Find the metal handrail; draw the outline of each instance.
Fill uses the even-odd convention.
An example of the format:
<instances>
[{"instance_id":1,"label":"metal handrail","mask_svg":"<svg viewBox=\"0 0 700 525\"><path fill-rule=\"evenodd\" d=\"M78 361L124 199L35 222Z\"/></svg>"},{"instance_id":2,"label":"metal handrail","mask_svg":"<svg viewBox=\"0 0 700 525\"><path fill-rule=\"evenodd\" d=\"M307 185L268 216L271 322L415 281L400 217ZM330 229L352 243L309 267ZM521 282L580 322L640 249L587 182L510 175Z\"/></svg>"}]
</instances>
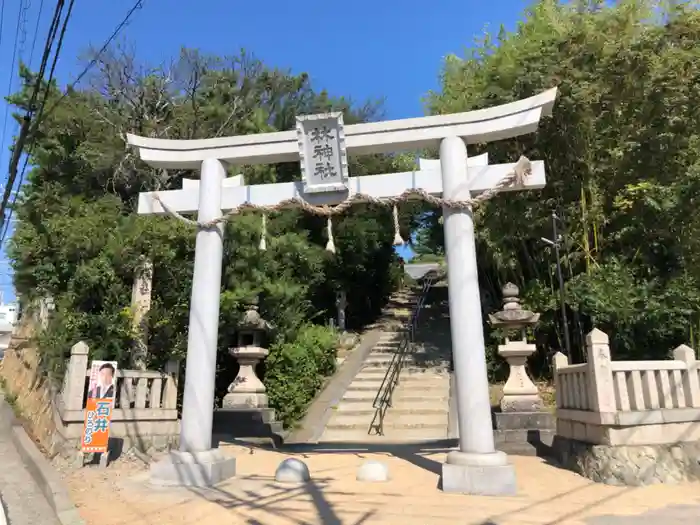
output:
<instances>
[{"instance_id":1,"label":"metal handrail","mask_svg":"<svg viewBox=\"0 0 700 525\"><path fill-rule=\"evenodd\" d=\"M412 311L409 319L404 326L403 335L398 348L389 364L387 371L380 386L373 402L375 413L368 431L369 435L374 431L379 435L384 435L383 424L387 409L392 406L392 397L396 386L399 382L400 375L406 355L413 351L415 334L420 313L424 305L428 292L437 278L437 273L430 272L422 279L422 287Z\"/></svg>"}]
</instances>

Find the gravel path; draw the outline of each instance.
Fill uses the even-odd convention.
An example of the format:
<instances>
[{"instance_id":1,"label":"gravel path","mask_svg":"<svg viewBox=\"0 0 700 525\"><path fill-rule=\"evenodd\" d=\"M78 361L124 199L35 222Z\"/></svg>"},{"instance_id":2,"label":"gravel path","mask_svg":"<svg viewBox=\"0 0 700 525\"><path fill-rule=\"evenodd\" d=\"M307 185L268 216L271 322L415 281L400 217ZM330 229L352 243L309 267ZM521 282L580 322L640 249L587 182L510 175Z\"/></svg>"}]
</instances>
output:
<instances>
[{"instance_id":1,"label":"gravel path","mask_svg":"<svg viewBox=\"0 0 700 525\"><path fill-rule=\"evenodd\" d=\"M12 416L7 405L3 401L0 405L0 493L7 515L8 525L58 525L58 521L53 511L24 465L11 440L11 424Z\"/></svg>"}]
</instances>

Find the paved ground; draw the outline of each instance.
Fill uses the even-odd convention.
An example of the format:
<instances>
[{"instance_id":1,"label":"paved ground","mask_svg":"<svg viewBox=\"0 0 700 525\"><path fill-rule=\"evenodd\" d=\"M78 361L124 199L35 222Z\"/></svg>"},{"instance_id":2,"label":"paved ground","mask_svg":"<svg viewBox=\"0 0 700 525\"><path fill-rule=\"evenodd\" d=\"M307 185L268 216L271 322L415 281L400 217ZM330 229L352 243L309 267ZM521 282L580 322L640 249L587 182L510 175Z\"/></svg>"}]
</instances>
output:
<instances>
[{"instance_id":1,"label":"paved ground","mask_svg":"<svg viewBox=\"0 0 700 525\"><path fill-rule=\"evenodd\" d=\"M211 490L153 489L148 487L146 466L133 459L106 469L92 468L65 475L74 499L88 525L176 525L183 524L212 525L224 523L247 525L363 525L388 524L411 525L469 524L474 525L625 525L648 523L675 525L697 523L700 512L700 484L623 488L599 485L533 457L512 457L518 473L519 495L508 498L491 498L444 494L437 489L439 467L444 458L443 452L430 453L404 448L393 453L364 453L360 451L297 453L309 466L314 480L306 486L288 486L276 484L273 479L275 468L285 455L281 453L230 446L225 449L238 458L238 478ZM382 460L390 466L393 482L381 484L363 484L355 480L355 469L368 458Z\"/></svg>"},{"instance_id":2,"label":"paved ground","mask_svg":"<svg viewBox=\"0 0 700 525\"><path fill-rule=\"evenodd\" d=\"M0 406L0 493L5 506L9 525L57 525L58 522L52 510L27 470L12 443L10 434L11 424L11 415L7 406L3 402Z\"/></svg>"}]
</instances>

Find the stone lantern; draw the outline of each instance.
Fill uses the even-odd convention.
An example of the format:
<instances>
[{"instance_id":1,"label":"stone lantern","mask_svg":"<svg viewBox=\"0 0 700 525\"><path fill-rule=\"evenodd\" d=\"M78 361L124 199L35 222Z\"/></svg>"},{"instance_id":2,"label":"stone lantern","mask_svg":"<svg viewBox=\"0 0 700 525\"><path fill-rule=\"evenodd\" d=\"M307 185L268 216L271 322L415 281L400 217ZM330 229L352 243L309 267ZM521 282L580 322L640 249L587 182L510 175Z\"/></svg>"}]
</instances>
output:
<instances>
[{"instance_id":1,"label":"stone lantern","mask_svg":"<svg viewBox=\"0 0 700 525\"><path fill-rule=\"evenodd\" d=\"M259 362L265 359L269 352L263 345L265 337L272 326L260 316L256 299L247 308L242 320L237 327L237 346L228 350L241 366L235 380L228 386L228 392L223 399L223 408L252 409L266 409L268 404L265 386L257 376L255 369Z\"/></svg>"},{"instance_id":2,"label":"stone lantern","mask_svg":"<svg viewBox=\"0 0 700 525\"><path fill-rule=\"evenodd\" d=\"M495 328L502 328L508 331L520 331L521 340L511 341L506 335L505 344L498 346L498 352L507 362L509 366L509 377L503 389L503 396L500 404L502 412L539 412L544 410L544 404L537 387L530 378L526 370L527 359L536 351L536 345L528 343L526 337L526 329L538 322L540 315L521 308L518 287L511 283L507 283L502 289L504 306L502 310L489 315L490 324Z\"/></svg>"}]
</instances>

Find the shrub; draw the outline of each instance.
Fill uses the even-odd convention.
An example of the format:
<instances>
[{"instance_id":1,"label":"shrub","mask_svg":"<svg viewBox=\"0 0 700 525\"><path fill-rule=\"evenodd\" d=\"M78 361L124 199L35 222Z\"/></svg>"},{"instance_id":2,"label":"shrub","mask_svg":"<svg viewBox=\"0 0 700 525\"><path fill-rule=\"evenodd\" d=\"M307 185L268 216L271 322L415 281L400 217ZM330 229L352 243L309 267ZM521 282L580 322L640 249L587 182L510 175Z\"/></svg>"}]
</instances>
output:
<instances>
[{"instance_id":1,"label":"shrub","mask_svg":"<svg viewBox=\"0 0 700 525\"><path fill-rule=\"evenodd\" d=\"M298 421L304 414L309 404L323 385L324 379L334 373L336 361L337 333L331 328L309 324L302 327L294 341L275 345L270 349L270 353L265 362L264 382L266 386L271 408L275 408L278 419L287 427Z\"/></svg>"}]
</instances>

